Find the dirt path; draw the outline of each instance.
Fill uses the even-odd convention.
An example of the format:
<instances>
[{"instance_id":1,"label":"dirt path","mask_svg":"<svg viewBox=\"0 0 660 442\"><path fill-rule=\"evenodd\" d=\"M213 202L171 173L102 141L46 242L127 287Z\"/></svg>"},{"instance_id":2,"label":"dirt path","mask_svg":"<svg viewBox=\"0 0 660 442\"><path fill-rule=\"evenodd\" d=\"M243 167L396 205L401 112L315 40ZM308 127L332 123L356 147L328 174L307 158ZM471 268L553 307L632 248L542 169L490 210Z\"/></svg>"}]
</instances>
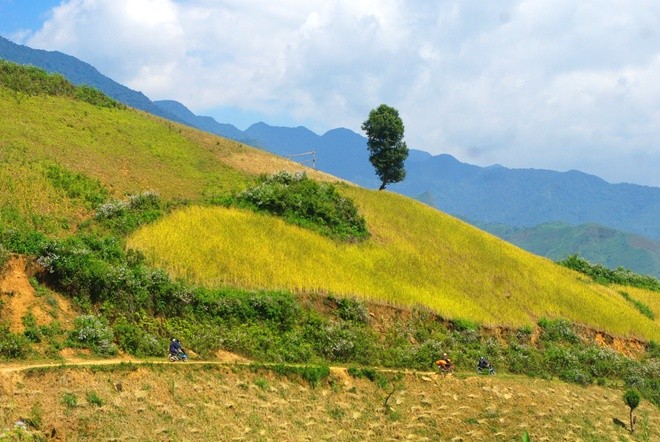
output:
<instances>
[{"instance_id":1,"label":"dirt path","mask_svg":"<svg viewBox=\"0 0 660 442\"><path fill-rule=\"evenodd\" d=\"M18 364L16 363L0 365L0 374L21 372L32 369L45 368L64 368L74 366L98 366L128 364L144 365L161 364L174 364L167 360L145 360L130 358L93 359L77 359L73 358L58 362L52 362L32 364ZM254 363L266 366L283 365L294 367L303 367L311 364L286 364L266 363L256 362L241 358L232 357L230 353L230 356L216 360L189 360L184 364L201 365L249 365ZM387 373L399 373L416 374L426 376L430 376L435 374L434 372L399 369L373 368L377 371ZM330 370L334 372L343 372L347 370L347 367L337 366L330 366Z\"/></svg>"}]
</instances>

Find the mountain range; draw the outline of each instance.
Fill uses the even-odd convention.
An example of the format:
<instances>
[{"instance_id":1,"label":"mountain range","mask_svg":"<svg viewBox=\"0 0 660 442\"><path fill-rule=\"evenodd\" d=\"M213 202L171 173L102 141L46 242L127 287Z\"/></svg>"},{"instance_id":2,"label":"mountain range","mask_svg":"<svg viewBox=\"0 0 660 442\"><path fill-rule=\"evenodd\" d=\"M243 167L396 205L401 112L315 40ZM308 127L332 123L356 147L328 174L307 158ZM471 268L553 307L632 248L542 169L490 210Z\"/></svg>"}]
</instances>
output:
<instances>
[{"instance_id":1,"label":"mountain range","mask_svg":"<svg viewBox=\"0 0 660 442\"><path fill-rule=\"evenodd\" d=\"M566 172L534 169L512 169L497 165L482 167L464 163L447 154L433 155L422 150L412 149L406 163L407 177L403 182L390 186L390 190L416 198L445 212L461 218L533 252L559 260L561 253L579 253L589 260L611 266L625 266L660 278L660 188L628 184L611 184L597 177L574 170ZM30 64L62 75L75 84L87 84L128 105L159 116L264 149L282 156L291 156L311 151L315 154L291 158L302 161L313 161L317 169L366 187L378 188L379 182L369 161L365 137L346 128L338 128L319 135L304 127L276 127L260 122L243 131L230 124L219 123L211 117L194 115L185 105L173 100L152 101L142 93L130 89L106 77L92 66L67 54L29 48L0 37L0 58L23 64ZM547 236L547 223L564 222L569 227L589 231L589 227L619 232L618 247L595 240L587 247L567 243L567 238L576 236L565 229L553 230L553 235ZM553 241L562 243L562 247L549 245ZM549 244L545 247L538 247L539 242ZM558 231L565 235L560 241ZM637 258L625 260L625 256Z\"/></svg>"}]
</instances>

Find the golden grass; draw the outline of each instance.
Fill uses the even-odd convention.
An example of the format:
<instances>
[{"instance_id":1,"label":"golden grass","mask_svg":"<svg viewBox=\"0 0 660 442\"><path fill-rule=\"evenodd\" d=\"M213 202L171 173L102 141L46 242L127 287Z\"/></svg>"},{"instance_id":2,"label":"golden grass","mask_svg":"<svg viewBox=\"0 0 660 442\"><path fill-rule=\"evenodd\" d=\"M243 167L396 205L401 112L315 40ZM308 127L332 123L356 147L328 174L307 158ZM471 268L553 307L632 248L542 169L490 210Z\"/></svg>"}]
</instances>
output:
<instances>
[{"instance_id":1,"label":"golden grass","mask_svg":"<svg viewBox=\"0 0 660 442\"><path fill-rule=\"evenodd\" d=\"M137 232L129 240L129 246L143 251L147 257L173 274L209 286L232 285L247 288L279 288L297 291L328 292L406 305L423 304L449 318L459 317L489 324L521 325L534 323L540 317L563 317L617 334L653 339L660 337L658 323L642 316L613 289L587 283L576 273L520 249L416 201L387 192L378 192L344 186L343 191L354 199L365 217L373 238L361 244L340 244L272 217L234 209L189 207Z\"/></svg>"},{"instance_id":2,"label":"golden grass","mask_svg":"<svg viewBox=\"0 0 660 442\"><path fill-rule=\"evenodd\" d=\"M518 440L526 430L533 440L628 440L628 431L612 423L613 417L627 423L628 412L620 390L595 386L586 387L524 377L440 377L430 374L406 374L388 401L390 412L383 407L388 391L365 379L353 379L343 370L332 370L332 386L325 382L313 389L303 381L241 367L180 365L154 366L127 370L97 367L98 371L80 368L51 369L38 372L0 375L0 389L5 399L0 406L0 433L11 428L18 419L39 417L42 431L63 440L78 440L295 441L357 441ZM640 440L658 440L660 414L648 401L642 401L636 412L636 437ZM77 397L77 407L69 407L62 402L65 394ZM101 407L86 400L91 391L101 400Z\"/></svg>"}]
</instances>

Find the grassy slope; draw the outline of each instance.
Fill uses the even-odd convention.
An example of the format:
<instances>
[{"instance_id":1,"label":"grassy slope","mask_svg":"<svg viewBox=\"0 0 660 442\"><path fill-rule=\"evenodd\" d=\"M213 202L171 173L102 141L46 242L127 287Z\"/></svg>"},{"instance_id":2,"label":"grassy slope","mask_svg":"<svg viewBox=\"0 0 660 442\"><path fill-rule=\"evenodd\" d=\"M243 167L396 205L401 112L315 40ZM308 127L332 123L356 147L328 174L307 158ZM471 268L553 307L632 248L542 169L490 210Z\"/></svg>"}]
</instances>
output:
<instances>
[{"instance_id":1,"label":"grassy slope","mask_svg":"<svg viewBox=\"0 0 660 442\"><path fill-rule=\"evenodd\" d=\"M323 381L315 388L298 378L287 378L265 370L253 371L246 367L179 365L160 366L134 367L58 368L0 375L0 389L8 400L0 408L0 432L12 428L18 416L36 421L44 434L54 434L61 440L182 440L218 441L223 440L279 441L324 440L332 441L441 440L519 440L524 431L529 431L532 440L658 440L660 415L649 402L643 401L635 412L637 423L634 437L611 421L615 418L628 423L628 411L618 390L596 386L587 387L524 377L440 377L430 374L423 375L407 374L394 391L388 403L391 409L388 413L382 405L393 386L382 388L365 379L354 379L342 371L333 371L330 382ZM78 399L75 407L64 404L65 395ZM95 404L87 399L91 392L95 394Z\"/></svg>"},{"instance_id":2,"label":"grassy slope","mask_svg":"<svg viewBox=\"0 0 660 442\"><path fill-rule=\"evenodd\" d=\"M199 199L225 193L242 186L248 176L259 172L280 170L288 165L292 170L302 168L253 148L159 119L138 111L100 108L67 98L44 96L23 97L17 98L15 93L0 86L0 208L0 223L20 221L56 233L86 214L76 201L70 201L46 179L43 170L45 164L57 163L69 169L99 180L117 197L150 189L158 191L165 198ZM326 175L318 173L317 178L328 179ZM261 170L253 170L256 164L261 164Z\"/></svg>"},{"instance_id":3,"label":"grassy slope","mask_svg":"<svg viewBox=\"0 0 660 442\"><path fill-rule=\"evenodd\" d=\"M176 273L213 284L227 282L242 286L275 286L353 294L400 303L429 305L448 317L460 317L492 323L525 324L542 315L563 316L617 333L658 339L658 325L639 314L618 295L606 289L581 283L575 274L511 246L446 215L411 200L385 192L371 192L346 186L343 190L357 200L367 219L374 238L360 245L338 245L309 232L288 226L272 218L215 208L189 208L138 234L131 244L150 251L154 259ZM42 168L52 161L101 181L115 196L154 188L167 198L200 199L244 186L248 177L257 173L296 168L289 162L227 140L160 120L132 110L103 109L62 97L21 97L0 87L0 156L2 180L0 186L0 223L24 222L58 234L89 213L77 202L66 197L45 178ZM175 254L169 257L155 249L157 242L164 241ZM315 172L315 178L332 179ZM175 232L186 232L176 240Z\"/></svg>"},{"instance_id":4,"label":"grassy slope","mask_svg":"<svg viewBox=\"0 0 660 442\"><path fill-rule=\"evenodd\" d=\"M276 287L304 291L317 291L351 295L403 304L423 304L431 307L447 317L458 317L494 324L524 325L532 323L541 316L563 317L621 334L657 339L660 335L658 323L643 317L626 303L614 289L584 283L580 276L545 259L532 255L426 206L394 194L346 187L345 191L357 201L374 236L364 244L339 244L272 218L232 209L192 207L176 213L165 219L136 233L128 243L146 252L149 257L175 274L208 285L232 284L244 287Z\"/></svg>"}]
</instances>

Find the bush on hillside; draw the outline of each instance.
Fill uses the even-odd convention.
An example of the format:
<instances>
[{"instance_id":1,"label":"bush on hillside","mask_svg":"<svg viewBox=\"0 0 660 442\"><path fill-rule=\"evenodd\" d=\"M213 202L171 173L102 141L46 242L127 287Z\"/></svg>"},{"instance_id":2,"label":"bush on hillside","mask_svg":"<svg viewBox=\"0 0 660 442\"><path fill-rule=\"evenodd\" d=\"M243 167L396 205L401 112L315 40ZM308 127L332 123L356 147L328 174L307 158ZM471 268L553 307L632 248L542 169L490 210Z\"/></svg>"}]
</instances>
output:
<instances>
[{"instance_id":1,"label":"bush on hillside","mask_svg":"<svg viewBox=\"0 0 660 442\"><path fill-rule=\"evenodd\" d=\"M0 243L7 254L9 252L27 255L38 255L43 249L48 242L47 237L43 234L33 230L12 228L0 226Z\"/></svg>"},{"instance_id":2,"label":"bush on hillside","mask_svg":"<svg viewBox=\"0 0 660 442\"><path fill-rule=\"evenodd\" d=\"M269 176L263 175L259 178L257 185L240 193L233 198L232 204L259 212L263 212L279 216L293 224L310 229L327 236L344 241L357 241L365 239L369 236L364 218L359 213L353 201L340 195L335 186L327 183L320 183L309 179L305 173L292 174L284 171Z\"/></svg>"},{"instance_id":3,"label":"bush on hillside","mask_svg":"<svg viewBox=\"0 0 660 442\"><path fill-rule=\"evenodd\" d=\"M95 220L105 227L109 229L115 234L125 236L142 225L156 221L166 213L167 207L162 201L158 193L154 191L145 191L138 194L129 195L127 199L123 200L114 200L98 206L95 215Z\"/></svg>"},{"instance_id":4,"label":"bush on hillside","mask_svg":"<svg viewBox=\"0 0 660 442\"><path fill-rule=\"evenodd\" d=\"M0 359L22 359L28 356L31 350L30 343L28 339L24 336L11 332L8 323L0 323Z\"/></svg>"},{"instance_id":5,"label":"bush on hillside","mask_svg":"<svg viewBox=\"0 0 660 442\"><path fill-rule=\"evenodd\" d=\"M114 343L114 334L112 330L105 319L92 315L84 315L77 317L74 321L74 329L69 336L69 343L74 347L90 349L96 353L102 355L113 355L117 354L117 347Z\"/></svg>"},{"instance_id":6,"label":"bush on hillside","mask_svg":"<svg viewBox=\"0 0 660 442\"><path fill-rule=\"evenodd\" d=\"M622 267L612 270L600 264L592 264L585 259L573 254L557 263L563 266L590 276L596 282L607 285L611 283L641 288L656 291L660 291L660 281L652 276L638 274L628 269Z\"/></svg>"}]
</instances>

